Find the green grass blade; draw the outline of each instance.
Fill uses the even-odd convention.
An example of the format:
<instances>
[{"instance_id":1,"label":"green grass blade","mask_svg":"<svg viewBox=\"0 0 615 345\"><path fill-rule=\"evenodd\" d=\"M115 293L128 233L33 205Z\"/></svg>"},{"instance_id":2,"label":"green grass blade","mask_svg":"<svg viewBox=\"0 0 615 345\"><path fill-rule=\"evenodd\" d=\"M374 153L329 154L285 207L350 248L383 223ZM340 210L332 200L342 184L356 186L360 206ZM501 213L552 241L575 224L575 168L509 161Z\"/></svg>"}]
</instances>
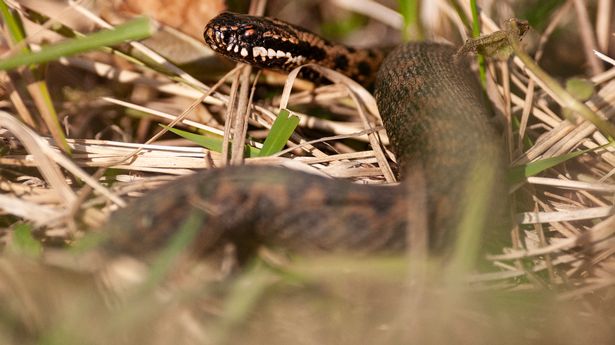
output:
<instances>
[{"instance_id":1,"label":"green grass blade","mask_svg":"<svg viewBox=\"0 0 615 345\"><path fill-rule=\"evenodd\" d=\"M416 40L422 40L424 37L424 31L421 24L420 19L420 2L416 0L398 0L399 6L399 11L403 19L403 23L402 38L405 42L409 41L413 38ZM410 37L413 33L416 37Z\"/></svg>"},{"instance_id":2,"label":"green grass blade","mask_svg":"<svg viewBox=\"0 0 615 345\"><path fill-rule=\"evenodd\" d=\"M6 70L15 68L21 66L33 64L39 64L55 60L61 57L72 55L105 46L115 45L130 40L139 40L151 36L154 29L151 20L146 17L140 17L118 26L110 30L104 30L82 37L64 41L44 47L38 52L23 52L6 59L0 60L0 70Z\"/></svg>"},{"instance_id":3,"label":"green grass blade","mask_svg":"<svg viewBox=\"0 0 615 345\"><path fill-rule=\"evenodd\" d=\"M33 98L42 118L50 132L56 143L66 153L71 154L72 151L67 142L49 91L49 87L42 76L40 76L38 81L31 83L28 87L30 93ZM39 71L43 69L38 66L34 68ZM40 75L42 73L36 73Z\"/></svg>"},{"instance_id":4,"label":"green grass blade","mask_svg":"<svg viewBox=\"0 0 615 345\"><path fill-rule=\"evenodd\" d=\"M25 37L22 24L19 16L9 9L4 0L0 0L0 13L5 24L7 28L13 44L17 44L25 39Z\"/></svg>"},{"instance_id":5,"label":"green grass blade","mask_svg":"<svg viewBox=\"0 0 615 345\"><path fill-rule=\"evenodd\" d=\"M488 164L476 164L472 169L472 178L465 181L465 199L461 207L463 211L457 230L458 236L456 240L452 258L448 267L448 271L446 275L450 282L459 282L470 272L474 269L479 257L481 249L481 239L489 207L490 192L496 184L496 169Z\"/></svg>"},{"instance_id":6,"label":"green grass blade","mask_svg":"<svg viewBox=\"0 0 615 345\"><path fill-rule=\"evenodd\" d=\"M218 326L213 329L212 335L213 343L218 344L227 344L235 329L244 323L249 319L250 315L258 311L259 302L261 302L266 294L279 280L271 271L257 263L251 269L245 272L234 281L230 288L229 295L225 300Z\"/></svg>"},{"instance_id":7,"label":"green grass blade","mask_svg":"<svg viewBox=\"0 0 615 345\"><path fill-rule=\"evenodd\" d=\"M216 152L222 152L223 139L220 137L209 137L192 133L160 124L160 126L173 133L210 150ZM247 145L246 144L245 150L245 154L249 157L258 157L261 151L257 148Z\"/></svg>"},{"instance_id":8,"label":"green grass blade","mask_svg":"<svg viewBox=\"0 0 615 345\"><path fill-rule=\"evenodd\" d=\"M480 16L478 6L475 0L471 0L470 2L472 17L472 37L476 38L480 37ZM479 70L479 77L484 89L486 86L486 66L485 57L481 54L477 52L477 59Z\"/></svg>"},{"instance_id":9,"label":"green grass blade","mask_svg":"<svg viewBox=\"0 0 615 345\"><path fill-rule=\"evenodd\" d=\"M508 173L508 180L511 185L522 182L525 178L536 175L541 172L553 167L566 161L574 158L586 153L600 149L613 144L614 143L609 143L595 148L572 152L558 156L543 159L523 165L512 167Z\"/></svg>"},{"instance_id":10,"label":"green grass blade","mask_svg":"<svg viewBox=\"0 0 615 345\"><path fill-rule=\"evenodd\" d=\"M296 128L299 123L299 117L293 115L286 109L282 109L273 124L269 134L265 140L265 141L259 155L261 157L269 156L280 151L285 145Z\"/></svg>"},{"instance_id":11,"label":"green grass blade","mask_svg":"<svg viewBox=\"0 0 615 345\"><path fill-rule=\"evenodd\" d=\"M526 53L520 44L521 37L520 36L521 32L516 21L512 20L506 22L508 28L504 31L507 35L507 39L515 54L529 71L543 84L542 88L550 90L549 94L564 108L567 109L563 114L575 114L588 121L595 125L604 135L610 138L615 138L615 125L608 121L602 118L593 110L584 103L579 101L565 90L557 79L553 77L540 67L536 61Z\"/></svg>"},{"instance_id":12,"label":"green grass blade","mask_svg":"<svg viewBox=\"0 0 615 345\"><path fill-rule=\"evenodd\" d=\"M28 90L32 98L53 138L63 151L70 154L71 150L66 140L54 106L45 81L43 69L39 66L34 66L29 69L35 81L29 83ZM19 16L17 12L10 10L4 1L0 1L0 12L4 21L6 22L11 41L11 46L18 45L26 40L26 34ZM27 45L23 44L19 50L19 56L28 55L32 53Z\"/></svg>"},{"instance_id":13,"label":"green grass blade","mask_svg":"<svg viewBox=\"0 0 615 345\"><path fill-rule=\"evenodd\" d=\"M193 210L178 230L171 239L169 244L157 255L151 267L148 278L141 287L145 291L151 290L160 283L169 272L172 267L175 260L179 255L187 250L199 234L206 219L203 211L195 208Z\"/></svg>"},{"instance_id":14,"label":"green grass blade","mask_svg":"<svg viewBox=\"0 0 615 345\"><path fill-rule=\"evenodd\" d=\"M14 227L12 239L10 248L18 253L31 257L38 257L42 254L43 250L42 244L32 236L32 229L30 225L22 223L18 224Z\"/></svg>"}]
</instances>

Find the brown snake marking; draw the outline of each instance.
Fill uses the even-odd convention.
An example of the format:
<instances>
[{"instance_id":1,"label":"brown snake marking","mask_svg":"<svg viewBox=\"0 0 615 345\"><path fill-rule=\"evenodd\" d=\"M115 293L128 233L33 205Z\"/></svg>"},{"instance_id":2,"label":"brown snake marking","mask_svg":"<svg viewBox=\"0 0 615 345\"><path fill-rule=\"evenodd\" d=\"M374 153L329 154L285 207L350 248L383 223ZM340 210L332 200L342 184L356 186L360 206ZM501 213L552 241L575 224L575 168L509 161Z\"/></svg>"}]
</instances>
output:
<instances>
[{"instance_id":1,"label":"brown snake marking","mask_svg":"<svg viewBox=\"0 0 615 345\"><path fill-rule=\"evenodd\" d=\"M315 62L346 72L363 82L375 80L375 95L388 134L404 175L419 177L405 180L398 186L369 186L331 179L277 167L237 166L204 171L179 179L145 195L131 205L114 213L103 229L111 235L106 247L110 251L140 256L159 248L171 238L190 215L204 216L192 249L198 254L205 254L225 243L236 244L239 255L247 259L259 244L279 245L293 250L370 252L403 250L407 245L409 231L416 231L415 216L426 213L430 247L442 252L452 244L465 207L474 195L467 192L493 178L495 182L484 187L487 207L483 228L500 230L505 221L507 193L504 182L504 154L497 132L492 126L491 116L476 78L464 60L452 58L456 50L450 45L431 43L413 43L400 46L386 57L375 78L362 74L368 69L356 66L361 61L372 66L380 57L372 51L360 51L330 43L305 30L274 19L224 13L210 21L205 30L205 40L213 49L235 60L252 63L261 67L288 70L302 63ZM424 180L426 196L413 184Z\"/></svg>"}]
</instances>

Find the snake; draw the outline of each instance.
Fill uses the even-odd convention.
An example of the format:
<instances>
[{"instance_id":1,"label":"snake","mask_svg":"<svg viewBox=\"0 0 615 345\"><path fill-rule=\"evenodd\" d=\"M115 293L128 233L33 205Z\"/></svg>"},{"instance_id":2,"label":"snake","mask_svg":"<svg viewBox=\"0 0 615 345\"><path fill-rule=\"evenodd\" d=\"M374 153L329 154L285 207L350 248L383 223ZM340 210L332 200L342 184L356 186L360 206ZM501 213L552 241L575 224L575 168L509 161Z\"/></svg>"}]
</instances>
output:
<instances>
[{"instance_id":1,"label":"snake","mask_svg":"<svg viewBox=\"0 0 615 345\"><path fill-rule=\"evenodd\" d=\"M215 51L232 60L250 64L260 68L288 71L307 63L315 63L343 73L365 85L373 84L374 93L391 146L399 165L400 184L391 185L367 185L274 166L230 166L205 170L177 179L145 194L127 207L115 211L100 231L110 235L105 247L111 252L137 256L148 255L164 247L189 222L194 232L190 245L191 254L204 256L230 243L241 260L250 258L261 245L279 247L289 251L306 252L397 253L406 251L420 237L434 253L449 253L464 223L488 232L499 230L506 226L507 190L504 180L506 160L502 137L481 86L467 59L456 55L457 49L449 43L415 42L401 44L386 54L379 49L358 49L331 42L303 28L272 18L225 12L209 21L204 30L204 41ZM473 213L470 205L484 205Z\"/></svg>"}]
</instances>

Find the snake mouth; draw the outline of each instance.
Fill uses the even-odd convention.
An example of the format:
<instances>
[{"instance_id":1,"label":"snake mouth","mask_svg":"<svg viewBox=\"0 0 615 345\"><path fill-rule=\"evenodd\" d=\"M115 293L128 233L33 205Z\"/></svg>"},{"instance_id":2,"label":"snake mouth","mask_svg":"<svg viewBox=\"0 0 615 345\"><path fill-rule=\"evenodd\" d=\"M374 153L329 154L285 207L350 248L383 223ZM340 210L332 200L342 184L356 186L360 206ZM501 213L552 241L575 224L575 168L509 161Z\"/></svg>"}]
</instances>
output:
<instances>
[{"instance_id":1,"label":"snake mouth","mask_svg":"<svg viewBox=\"0 0 615 345\"><path fill-rule=\"evenodd\" d=\"M220 52L229 57L236 58L241 60L248 59L250 54L248 43L239 39L237 29L233 30L229 27L225 26L211 26L207 25L204 35L205 41L212 49Z\"/></svg>"},{"instance_id":2,"label":"snake mouth","mask_svg":"<svg viewBox=\"0 0 615 345\"><path fill-rule=\"evenodd\" d=\"M306 63L307 59L304 53L305 45L291 28L280 26L277 20L265 17L257 17L227 12L223 12L208 23L204 32L204 40L212 49L233 60L265 68L284 70L288 70Z\"/></svg>"}]
</instances>

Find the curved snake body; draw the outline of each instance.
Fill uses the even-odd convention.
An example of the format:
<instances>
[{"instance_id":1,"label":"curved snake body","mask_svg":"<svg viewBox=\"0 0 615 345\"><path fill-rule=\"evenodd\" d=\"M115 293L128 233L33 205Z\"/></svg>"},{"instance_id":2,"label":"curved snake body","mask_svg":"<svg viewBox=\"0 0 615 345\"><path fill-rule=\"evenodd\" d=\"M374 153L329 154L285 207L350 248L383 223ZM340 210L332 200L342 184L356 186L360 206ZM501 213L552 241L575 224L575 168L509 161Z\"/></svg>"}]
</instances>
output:
<instances>
[{"instance_id":1,"label":"curved snake body","mask_svg":"<svg viewBox=\"0 0 615 345\"><path fill-rule=\"evenodd\" d=\"M355 184L276 167L237 166L200 172L177 180L147 194L130 206L114 213L104 230L112 233L108 247L111 251L140 255L164 245L190 215L198 215L201 222L193 250L201 254L230 241L238 246L240 255L249 255L258 244L273 244L296 250L356 251L363 252L404 250L408 243L409 233L421 224L412 224L425 212L431 248L442 250L451 244L464 214L464 206L472 202L472 189L490 180L496 181L486 186L484 200L489 206L483 224L488 228L502 223L506 194L501 178L503 174L503 151L478 83L465 60L454 58L455 49L449 45L430 43L412 43L399 46L387 56L377 74L375 96L394 150L402 168L402 175L412 175L398 186L372 186ZM205 29L205 40L214 49L234 59L268 68L291 69L296 63L315 62L341 70L362 71L355 63L362 61L371 66L369 50L362 52L327 42L300 28L272 19L225 13L213 19ZM352 69L335 62L340 54L345 55L348 62L354 61ZM370 82L370 77L348 73L363 82Z\"/></svg>"}]
</instances>

